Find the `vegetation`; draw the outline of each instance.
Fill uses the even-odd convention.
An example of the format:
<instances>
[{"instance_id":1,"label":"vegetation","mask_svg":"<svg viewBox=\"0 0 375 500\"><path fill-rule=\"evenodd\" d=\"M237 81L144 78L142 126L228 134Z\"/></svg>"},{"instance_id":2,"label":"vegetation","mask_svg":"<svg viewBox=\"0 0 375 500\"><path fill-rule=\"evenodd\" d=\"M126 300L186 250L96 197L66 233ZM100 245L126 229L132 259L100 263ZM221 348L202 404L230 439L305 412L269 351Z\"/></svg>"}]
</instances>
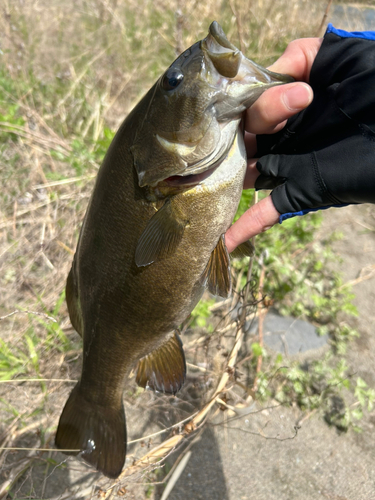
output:
<instances>
[{"instance_id":1,"label":"vegetation","mask_svg":"<svg viewBox=\"0 0 375 500\"><path fill-rule=\"evenodd\" d=\"M154 1L86 0L71 1L45 0L16 1L4 2L4 14L1 19L0 74L0 165L2 180L0 208L0 392L1 446L23 450L3 451L0 457L0 498L45 498L55 496L50 476L64 478L70 463L46 452L27 451L28 448L49 449L53 443L53 435L62 406L74 380L79 375L80 339L70 326L64 299L65 281L96 172L118 126L135 103L179 52L205 35L210 21L215 18L222 24L230 39L259 63L268 64L284 50L290 39L317 34L325 7L320 2L279 0L205 2L176 0L173 6L165 0ZM375 394L362 379L350 375L344 356L346 347L356 334L342 315L356 314L351 294L337 273L331 271L333 256L330 245L337 234L318 239L316 233L321 221L320 214L285 221L283 230L276 228L258 237L251 279L251 303L247 312L249 317L265 315L271 306L281 314L307 319L330 336L331 348L323 358L302 364L269 354L258 334L252 338L250 352L240 352L239 362L247 374L237 395L243 399L243 388L259 401L267 404L272 400L287 405L296 404L306 412L320 411L328 423L342 430L357 428L363 413L372 409ZM228 352L232 341L231 312L218 306L214 299L205 297L183 328L191 335L187 343L188 361L200 370L201 387L207 387L207 373L225 371L225 356L217 360L214 344L218 338ZM185 405L193 412L204 402L204 391L196 393L196 384L181 394L181 408L176 406L175 420L186 414ZM153 399L133 386L125 395L129 409L147 406L152 413L162 399ZM248 261L233 261L236 294L230 306L235 307L247 283ZM252 201L253 191L244 192L239 211L243 212ZM81 490L68 494L59 498L81 498L90 493ZM104 496L111 482L103 480L100 484ZM154 486L146 488L145 498L153 498ZM287 8L288 23L280 22ZM36 485L40 470L43 477L40 487Z\"/></svg>"}]
</instances>

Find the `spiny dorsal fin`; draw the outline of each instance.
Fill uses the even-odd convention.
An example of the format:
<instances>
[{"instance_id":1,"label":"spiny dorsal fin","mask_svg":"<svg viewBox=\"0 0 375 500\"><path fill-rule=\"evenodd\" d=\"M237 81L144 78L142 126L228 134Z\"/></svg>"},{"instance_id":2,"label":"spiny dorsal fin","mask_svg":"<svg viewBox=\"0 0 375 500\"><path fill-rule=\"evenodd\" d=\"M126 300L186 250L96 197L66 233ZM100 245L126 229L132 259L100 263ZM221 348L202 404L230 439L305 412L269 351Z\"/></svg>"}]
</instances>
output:
<instances>
[{"instance_id":1,"label":"spiny dorsal fin","mask_svg":"<svg viewBox=\"0 0 375 500\"><path fill-rule=\"evenodd\" d=\"M74 281L73 266L70 271L67 279L66 290L66 300L68 308L71 323L73 327L82 338L83 332L82 318L81 314L79 301L78 297L77 288Z\"/></svg>"},{"instance_id":2,"label":"spiny dorsal fin","mask_svg":"<svg viewBox=\"0 0 375 500\"><path fill-rule=\"evenodd\" d=\"M253 245L250 240L248 240L243 243L233 250L230 255L231 258L238 258L249 257L253 256L255 250Z\"/></svg>"},{"instance_id":3,"label":"spiny dorsal fin","mask_svg":"<svg viewBox=\"0 0 375 500\"><path fill-rule=\"evenodd\" d=\"M220 238L218 244L212 252L206 268L202 276L202 281L211 293L226 298L230 295L232 287L231 284L230 261L227 249L225 245L224 234Z\"/></svg>"},{"instance_id":4,"label":"spiny dorsal fin","mask_svg":"<svg viewBox=\"0 0 375 500\"><path fill-rule=\"evenodd\" d=\"M181 339L176 331L173 336L164 344L139 360L137 367L136 381L138 385L145 388L147 387L160 392L175 394L182 386L184 382L186 374L186 364Z\"/></svg>"},{"instance_id":5,"label":"spiny dorsal fin","mask_svg":"<svg viewBox=\"0 0 375 500\"><path fill-rule=\"evenodd\" d=\"M161 209L157 211L150 220L142 234L138 242L135 254L135 261L138 267L146 266L170 255L175 251L182 238L185 227L189 221L182 219L181 214L172 204L168 199Z\"/></svg>"}]
</instances>

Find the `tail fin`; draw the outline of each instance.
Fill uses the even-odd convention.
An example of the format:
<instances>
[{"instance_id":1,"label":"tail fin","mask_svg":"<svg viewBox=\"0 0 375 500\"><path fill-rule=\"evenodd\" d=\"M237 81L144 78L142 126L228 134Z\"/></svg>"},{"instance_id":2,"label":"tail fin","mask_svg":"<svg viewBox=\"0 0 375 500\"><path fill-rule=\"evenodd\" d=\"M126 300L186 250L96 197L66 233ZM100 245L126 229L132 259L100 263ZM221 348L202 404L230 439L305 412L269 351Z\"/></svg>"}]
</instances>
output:
<instances>
[{"instance_id":1,"label":"tail fin","mask_svg":"<svg viewBox=\"0 0 375 500\"><path fill-rule=\"evenodd\" d=\"M125 461L126 453L126 434L125 413L122 405L113 409L110 405L102 406L87 401L80 391L79 384L77 384L70 395L61 415L55 439L55 443L58 448L65 450L74 450L63 453L75 455L81 452L82 458L105 475L111 478L117 478L121 472Z\"/></svg>"}]
</instances>

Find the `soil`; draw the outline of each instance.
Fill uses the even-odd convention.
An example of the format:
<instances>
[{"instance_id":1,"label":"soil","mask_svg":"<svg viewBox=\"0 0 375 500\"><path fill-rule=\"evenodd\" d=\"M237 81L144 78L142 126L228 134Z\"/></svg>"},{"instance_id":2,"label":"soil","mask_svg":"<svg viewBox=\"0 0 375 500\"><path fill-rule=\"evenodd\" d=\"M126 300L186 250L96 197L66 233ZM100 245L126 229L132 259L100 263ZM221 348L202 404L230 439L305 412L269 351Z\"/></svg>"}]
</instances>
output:
<instances>
[{"instance_id":1,"label":"soil","mask_svg":"<svg viewBox=\"0 0 375 500\"><path fill-rule=\"evenodd\" d=\"M375 500L375 411L366 413L360 424L363 430L360 434L350 429L347 433L339 433L336 428L329 427L319 413L309 415L303 414L296 408L280 407L248 415L226 425L224 414L218 417L215 425L208 426L201 438L191 449L191 457L168 500L202 499L207 500L316 500L320 499L339 500ZM345 282L357 280L353 288L355 295L354 301L359 313L358 319L353 319L353 324L359 331L360 337L350 345L346 358L353 374L362 377L371 387L375 388L375 336L373 327L375 316L375 257L375 208L369 204L328 210L324 214L324 222L320 231L328 233L340 228L344 238L334 243L337 260L335 267L343 273ZM296 434L295 425L301 426Z\"/></svg>"}]
</instances>

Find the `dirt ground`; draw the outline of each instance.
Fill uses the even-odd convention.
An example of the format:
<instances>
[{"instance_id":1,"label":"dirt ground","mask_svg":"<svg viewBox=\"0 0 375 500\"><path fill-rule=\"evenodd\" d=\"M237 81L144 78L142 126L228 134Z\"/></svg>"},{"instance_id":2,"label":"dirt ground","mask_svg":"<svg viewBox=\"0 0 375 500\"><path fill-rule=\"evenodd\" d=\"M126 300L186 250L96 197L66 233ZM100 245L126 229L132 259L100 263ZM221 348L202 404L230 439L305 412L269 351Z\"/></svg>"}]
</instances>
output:
<instances>
[{"instance_id":1,"label":"dirt ground","mask_svg":"<svg viewBox=\"0 0 375 500\"><path fill-rule=\"evenodd\" d=\"M176 486L168 498L172 500L200 499L209 500L316 500L320 499L339 500L375 500L375 411L366 414L361 423L362 433L351 432L341 433L326 424L320 414L309 415L305 420L298 409L278 408L246 416L226 426L221 415L220 425L207 427L199 443L191 447L192 455ZM343 239L334 244L338 257L337 266L344 274L345 281L357 280L354 289L356 297L354 301L360 316L353 321L361 335L349 348L347 358L352 372L364 379L371 387L375 387L375 336L373 327L375 316L374 302L375 296L375 207L363 205L325 211L322 232L330 232L338 228L344 233ZM296 436L294 428L297 424L301 426ZM256 435L260 431L264 436ZM340 263L339 256L344 260Z\"/></svg>"}]
</instances>

